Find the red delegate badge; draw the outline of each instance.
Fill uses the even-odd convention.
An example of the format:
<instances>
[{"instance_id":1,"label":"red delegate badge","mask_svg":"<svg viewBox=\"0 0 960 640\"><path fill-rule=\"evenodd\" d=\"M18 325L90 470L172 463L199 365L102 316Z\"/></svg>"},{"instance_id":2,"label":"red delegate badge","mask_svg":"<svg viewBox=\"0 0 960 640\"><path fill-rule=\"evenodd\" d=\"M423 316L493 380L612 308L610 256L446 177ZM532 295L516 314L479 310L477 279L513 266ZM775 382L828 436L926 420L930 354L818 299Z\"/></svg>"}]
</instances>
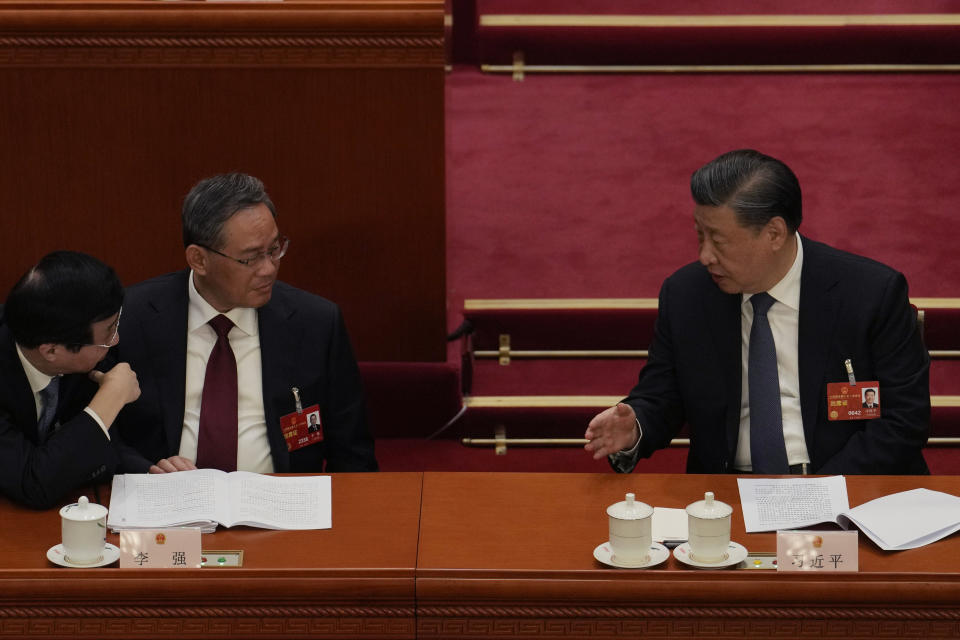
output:
<instances>
[{"instance_id":1,"label":"red delegate badge","mask_svg":"<svg viewBox=\"0 0 960 640\"><path fill-rule=\"evenodd\" d=\"M848 382L828 383L827 388L827 407L829 420L865 420L881 417L880 400L880 389L878 381L862 381L854 384Z\"/></svg>"},{"instance_id":2,"label":"red delegate badge","mask_svg":"<svg viewBox=\"0 0 960 640\"><path fill-rule=\"evenodd\" d=\"M323 441L323 434L319 406L315 404L300 411L284 415L279 419L287 447L291 452L316 443Z\"/></svg>"}]
</instances>

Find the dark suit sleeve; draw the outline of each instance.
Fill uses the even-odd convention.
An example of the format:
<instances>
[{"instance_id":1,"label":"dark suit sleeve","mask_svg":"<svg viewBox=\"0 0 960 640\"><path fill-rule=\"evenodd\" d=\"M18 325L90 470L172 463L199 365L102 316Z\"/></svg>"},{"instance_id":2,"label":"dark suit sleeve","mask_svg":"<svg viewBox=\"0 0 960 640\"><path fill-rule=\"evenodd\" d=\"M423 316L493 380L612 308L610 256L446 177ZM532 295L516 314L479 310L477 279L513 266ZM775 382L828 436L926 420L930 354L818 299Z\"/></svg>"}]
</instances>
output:
<instances>
[{"instance_id":1,"label":"dark suit sleeve","mask_svg":"<svg viewBox=\"0 0 960 640\"><path fill-rule=\"evenodd\" d=\"M638 383L623 401L634 409L642 431L642 436L635 455L631 456L614 454L610 460L612 467L619 472L631 472L641 457L649 457L654 451L666 447L681 428L684 418L682 399L678 387L674 347L670 322L671 312L669 304L671 282L669 278L661 288L654 337L649 349L648 361L639 374Z\"/></svg>"},{"instance_id":2,"label":"dark suit sleeve","mask_svg":"<svg viewBox=\"0 0 960 640\"><path fill-rule=\"evenodd\" d=\"M129 424L132 411L131 404L126 405L120 412L110 429L110 435L116 449L119 461L117 473L147 473L149 468L153 463L144 456L134 447L123 440L123 432L136 428L136 424ZM120 362L119 350L115 347L110 350L105 358L96 368L103 372L107 372Z\"/></svg>"},{"instance_id":3,"label":"dark suit sleeve","mask_svg":"<svg viewBox=\"0 0 960 640\"><path fill-rule=\"evenodd\" d=\"M378 466L374 453L374 444L367 422L365 399L359 371L342 315L338 307L329 341L326 379L328 386L325 396L327 400L322 410L322 420L327 458L325 468L326 472L361 471L378 471Z\"/></svg>"},{"instance_id":4,"label":"dark suit sleeve","mask_svg":"<svg viewBox=\"0 0 960 640\"><path fill-rule=\"evenodd\" d=\"M0 481L3 493L13 499L29 506L42 509L57 505L68 491L97 478L111 474L118 463L116 449L93 418L83 411L64 424L41 445L36 445L24 435L24 429L16 424L10 411L0 408Z\"/></svg>"},{"instance_id":5,"label":"dark suit sleeve","mask_svg":"<svg viewBox=\"0 0 960 640\"><path fill-rule=\"evenodd\" d=\"M118 429L111 429L111 438L115 440L119 459L118 473L147 473L149 469L154 463L149 460L133 447L123 442Z\"/></svg>"},{"instance_id":6,"label":"dark suit sleeve","mask_svg":"<svg viewBox=\"0 0 960 640\"><path fill-rule=\"evenodd\" d=\"M928 437L930 413L929 374L929 357L917 327L916 313L909 303L907 283L902 274L894 272L884 286L878 311L865 328L867 335L868 362L873 362L872 371L856 372L859 379L878 379L883 402L880 418L867 421L849 435L845 444L821 466L816 469L816 473L877 474L898 474L927 472L920 453ZM825 439L852 426L841 422L827 424Z\"/></svg>"}]
</instances>

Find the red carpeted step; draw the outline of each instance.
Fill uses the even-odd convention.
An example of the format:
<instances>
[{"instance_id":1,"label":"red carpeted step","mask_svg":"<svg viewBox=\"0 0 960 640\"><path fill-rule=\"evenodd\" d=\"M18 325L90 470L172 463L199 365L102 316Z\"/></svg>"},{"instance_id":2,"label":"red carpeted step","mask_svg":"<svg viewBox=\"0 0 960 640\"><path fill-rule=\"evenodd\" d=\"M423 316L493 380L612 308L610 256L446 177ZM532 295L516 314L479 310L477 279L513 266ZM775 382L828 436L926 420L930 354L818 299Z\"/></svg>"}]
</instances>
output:
<instances>
[{"instance_id":1,"label":"red carpeted step","mask_svg":"<svg viewBox=\"0 0 960 640\"><path fill-rule=\"evenodd\" d=\"M785 3L759 1L734 3L713 1L675 3L601 0L560 0L552 1L476 0L476 39L481 63L510 66L516 52L521 52L526 65L801 65L824 64L935 64L960 62L960 27L953 14L959 10L957 3L933 0L870 2L866 1Z\"/></svg>"},{"instance_id":2,"label":"red carpeted step","mask_svg":"<svg viewBox=\"0 0 960 640\"><path fill-rule=\"evenodd\" d=\"M428 440L398 438L380 439L376 444L376 454L382 471L502 471L525 472L574 472L613 473L606 460L596 461L580 447L549 448L532 448L510 447L505 455L496 455L492 448L465 447L456 440ZM636 471L642 473L683 473L685 469L687 449L670 449L658 452L650 459L640 461Z\"/></svg>"},{"instance_id":3,"label":"red carpeted step","mask_svg":"<svg viewBox=\"0 0 960 640\"><path fill-rule=\"evenodd\" d=\"M638 375L645 361L641 359L552 359L514 359L509 366L501 366L496 360L478 359L473 364L473 383L472 394L477 396L534 395L581 395L624 396L636 384Z\"/></svg>"},{"instance_id":4,"label":"red carpeted step","mask_svg":"<svg viewBox=\"0 0 960 640\"><path fill-rule=\"evenodd\" d=\"M456 366L444 363L398 362L359 362L367 402L369 424L376 439L388 437L426 437L438 430L458 413L462 406L458 371Z\"/></svg>"},{"instance_id":5,"label":"red carpeted step","mask_svg":"<svg viewBox=\"0 0 960 640\"><path fill-rule=\"evenodd\" d=\"M960 473L960 447L926 448L923 453L932 474L956 475Z\"/></svg>"}]
</instances>

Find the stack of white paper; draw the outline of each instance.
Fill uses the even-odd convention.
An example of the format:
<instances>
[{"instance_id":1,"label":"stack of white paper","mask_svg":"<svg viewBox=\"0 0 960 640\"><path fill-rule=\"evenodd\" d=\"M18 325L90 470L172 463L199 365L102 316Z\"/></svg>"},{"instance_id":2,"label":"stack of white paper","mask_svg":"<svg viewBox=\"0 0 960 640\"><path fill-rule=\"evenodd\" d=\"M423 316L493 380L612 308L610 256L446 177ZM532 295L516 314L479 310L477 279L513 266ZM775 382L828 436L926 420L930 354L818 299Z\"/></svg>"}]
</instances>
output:
<instances>
[{"instance_id":1,"label":"stack of white paper","mask_svg":"<svg viewBox=\"0 0 960 640\"><path fill-rule=\"evenodd\" d=\"M960 498L952 495L923 488L919 488L886 496L870 501L839 515L836 522L847 530L853 523L883 550L904 550L920 547L944 538L960 529Z\"/></svg>"},{"instance_id":2,"label":"stack of white paper","mask_svg":"<svg viewBox=\"0 0 960 640\"><path fill-rule=\"evenodd\" d=\"M662 543L679 543L688 541L688 516L685 509L673 508L654 507L652 519L652 537L654 541Z\"/></svg>"}]
</instances>

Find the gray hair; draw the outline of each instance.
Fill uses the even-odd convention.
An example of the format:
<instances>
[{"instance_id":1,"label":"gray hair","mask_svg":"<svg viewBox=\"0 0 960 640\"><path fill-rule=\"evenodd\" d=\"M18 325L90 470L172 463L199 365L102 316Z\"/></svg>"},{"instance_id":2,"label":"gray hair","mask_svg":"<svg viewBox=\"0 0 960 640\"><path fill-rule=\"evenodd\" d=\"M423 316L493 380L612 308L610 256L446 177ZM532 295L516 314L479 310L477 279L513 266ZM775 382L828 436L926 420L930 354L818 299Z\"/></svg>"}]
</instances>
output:
<instances>
[{"instance_id":1,"label":"gray hair","mask_svg":"<svg viewBox=\"0 0 960 640\"><path fill-rule=\"evenodd\" d=\"M691 178L691 191L694 201L699 205L718 207L725 206L735 211L740 225L758 230L764 226L774 217L778 216L783 218L790 233L796 232L802 220L802 199L799 181L791 169L781 161L751 149L741 149L722 154L696 171Z\"/></svg>"},{"instance_id":2,"label":"gray hair","mask_svg":"<svg viewBox=\"0 0 960 640\"><path fill-rule=\"evenodd\" d=\"M277 214L275 208L261 181L255 177L246 174L233 172L216 176L199 181L191 190L185 198L182 209L182 230L184 247L194 244L216 249L222 246L222 230L227 221L236 213L259 204L265 204L275 218Z\"/></svg>"}]
</instances>

